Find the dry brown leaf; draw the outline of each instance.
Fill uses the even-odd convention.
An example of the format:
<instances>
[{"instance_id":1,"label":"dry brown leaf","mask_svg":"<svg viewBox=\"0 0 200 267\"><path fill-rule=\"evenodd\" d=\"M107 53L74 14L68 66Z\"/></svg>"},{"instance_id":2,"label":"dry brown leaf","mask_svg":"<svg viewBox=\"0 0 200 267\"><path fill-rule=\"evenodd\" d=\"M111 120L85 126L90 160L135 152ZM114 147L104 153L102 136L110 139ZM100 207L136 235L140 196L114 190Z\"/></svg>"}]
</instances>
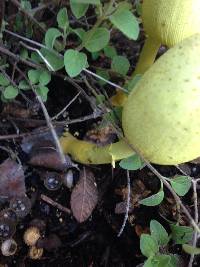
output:
<instances>
[{"instance_id":1,"label":"dry brown leaf","mask_svg":"<svg viewBox=\"0 0 200 267\"><path fill-rule=\"evenodd\" d=\"M63 163L58 152L56 150L53 143L50 141L43 140L42 144L40 143L36 144L32 149L31 153L30 154L30 159L28 163L31 165L35 166L42 167L59 171L62 171L66 169L66 167L73 166L73 165L69 157L67 155L66 158L66 164Z\"/></svg>"},{"instance_id":2,"label":"dry brown leaf","mask_svg":"<svg viewBox=\"0 0 200 267\"><path fill-rule=\"evenodd\" d=\"M25 190L24 172L22 166L13 160L9 158L3 162L0 166L0 198L7 198L11 199L11 198L25 195L26 188Z\"/></svg>"},{"instance_id":3,"label":"dry brown leaf","mask_svg":"<svg viewBox=\"0 0 200 267\"><path fill-rule=\"evenodd\" d=\"M78 182L74 188L71 195L71 209L73 214L77 221L81 223L88 219L88 218L91 214L97 204L98 200L98 194L97 187L95 181L95 179L93 173L89 171L84 168L80 173L80 178Z\"/></svg>"},{"instance_id":4,"label":"dry brown leaf","mask_svg":"<svg viewBox=\"0 0 200 267\"><path fill-rule=\"evenodd\" d=\"M3 108L3 110L1 114L2 115L7 116L5 115L10 116L11 116L15 118L28 118L32 115L34 115L34 113L31 109L27 109L23 107L18 102L16 103L6 103Z\"/></svg>"},{"instance_id":5,"label":"dry brown leaf","mask_svg":"<svg viewBox=\"0 0 200 267\"><path fill-rule=\"evenodd\" d=\"M150 232L148 227L143 227L140 225L135 225L135 231L138 237L139 235L139 237L143 234L149 234Z\"/></svg>"}]
</instances>

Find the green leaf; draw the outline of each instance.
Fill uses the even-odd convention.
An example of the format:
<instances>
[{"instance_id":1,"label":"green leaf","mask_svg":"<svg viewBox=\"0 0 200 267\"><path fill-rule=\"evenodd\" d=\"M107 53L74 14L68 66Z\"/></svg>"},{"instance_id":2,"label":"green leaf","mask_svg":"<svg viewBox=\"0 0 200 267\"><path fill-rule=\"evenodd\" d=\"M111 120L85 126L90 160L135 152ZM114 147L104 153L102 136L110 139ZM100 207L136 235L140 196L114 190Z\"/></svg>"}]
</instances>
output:
<instances>
[{"instance_id":1,"label":"green leaf","mask_svg":"<svg viewBox=\"0 0 200 267\"><path fill-rule=\"evenodd\" d=\"M139 16L143 15L142 14L142 2L141 4L140 0L136 0L136 11Z\"/></svg>"},{"instance_id":2,"label":"green leaf","mask_svg":"<svg viewBox=\"0 0 200 267\"><path fill-rule=\"evenodd\" d=\"M199 255L200 253L200 248L194 247L190 245L186 244L183 244L182 247L185 252L191 255Z\"/></svg>"},{"instance_id":3,"label":"green leaf","mask_svg":"<svg viewBox=\"0 0 200 267\"><path fill-rule=\"evenodd\" d=\"M87 12L89 5L90 4L74 3L73 0L70 0L70 5L73 15L78 19L85 15L86 11Z\"/></svg>"},{"instance_id":4,"label":"green leaf","mask_svg":"<svg viewBox=\"0 0 200 267\"><path fill-rule=\"evenodd\" d=\"M25 9L26 10L30 11L32 8L30 1L25 0L21 0L21 8Z\"/></svg>"},{"instance_id":5,"label":"green leaf","mask_svg":"<svg viewBox=\"0 0 200 267\"><path fill-rule=\"evenodd\" d=\"M19 14L16 14L15 22L13 26L14 26L14 31L19 32L22 30L23 30L23 22L21 13L17 13Z\"/></svg>"},{"instance_id":6,"label":"green leaf","mask_svg":"<svg viewBox=\"0 0 200 267\"><path fill-rule=\"evenodd\" d=\"M57 15L57 22L59 27L65 31L66 31L66 30L69 26L69 22L68 18L67 9L65 8L61 8L63 9L60 9Z\"/></svg>"},{"instance_id":7,"label":"green leaf","mask_svg":"<svg viewBox=\"0 0 200 267\"><path fill-rule=\"evenodd\" d=\"M191 186L191 178L187 176L176 176L174 179L170 180L171 185L175 192L180 196L184 196L189 190Z\"/></svg>"},{"instance_id":8,"label":"green leaf","mask_svg":"<svg viewBox=\"0 0 200 267\"><path fill-rule=\"evenodd\" d=\"M112 70L124 76L126 75L130 67L130 65L129 61L126 57L122 56L116 56L112 59L111 68Z\"/></svg>"},{"instance_id":9,"label":"green leaf","mask_svg":"<svg viewBox=\"0 0 200 267\"><path fill-rule=\"evenodd\" d=\"M150 206L154 206L158 205L162 202L164 197L164 193L163 190L160 190L158 193L151 196L140 201L139 203L143 205Z\"/></svg>"},{"instance_id":10,"label":"green leaf","mask_svg":"<svg viewBox=\"0 0 200 267\"><path fill-rule=\"evenodd\" d=\"M0 85L3 86L7 86L11 83L10 82L1 72L0 75Z\"/></svg>"},{"instance_id":11,"label":"green leaf","mask_svg":"<svg viewBox=\"0 0 200 267\"><path fill-rule=\"evenodd\" d=\"M64 55L64 63L66 71L70 77L74 77L80 74L80 73L87 65L87 58L86 54L77 51L72 49L70 49L66 51Z\"/></svg>"},{"instance_id":12,"label":"green leaf","mask_svg":"<svg viewBox=\"0 0 200 267\"><path fill-rule=\"evenodd\" d=\"M128 86L128 88L127 88L130 93L134 88L140 79L141 79L142 75L141 74L137 74L129 81Z\"/></svg>"},{"instance_id":13,"label":"green leaf","mask_svg":"<svg viewBox=\"0 0 200 267\"><path fill-rule=\"evenodd\" d=\"M51 76L49 72L45 71L40 71L39 81L40 85L47 85L51 80Z\"/></svg>"},{"instance_id":14,"label":"green leaf","mask_svg":"<svg viewBox=\"0 0 200 267\"><path fill-rule=\"evenodd\" d=\"M100 54L100 52L93 52L92 54L91 52L92 60L97 60L99 58Z\"/></svg>"},{"instance_id":15,"label":"green leaf","mask_svg":"<svg viewBox=\"0 0 200 267\"><path fill-rule=\"evenodd\" d=\"M44 57L48 62L51 66L51 69L52 67L54 71L57 71L63 68L64 66L64 60L62 55L61 57L58 53L54 52L56 51L52 52L47 49L43 48L42 47L41 52ZM47 67L49 68L48 65Z\"/></svg>"},{"instance_id":16,"label":"green leaf","mask_svg":"<svg viewBox=\"0 0 200 267\"><path fill-rule=\"evenodd\" d=\"M44 86L38 86L36 89L37 94L41 96L41 97L44 102L47 101L47 98L49 90L48 87Z\"/></svg>"},{"instance_id":17,"label":"green leaf","mask_svg":"<svg viewBox=\"0 0 200 267\"><path fill-rule=\"evenodd\" d=\"M167 244L169 241L168 233L167 232L163 226L157 221L155 220L151 220L150 225L151 236L155 238L157 240L158 244L162 246L167 245Z\"/></svg>"},{"instance_id":18,"label":"green leaf","mask_svg":"<svg viewBox=\"0 0 200 267\"><path fill-rule=\"evenodd\" d=\"M107 70L101 70L97 69L96 74L102 77L107 80L111 79L110 78L110 76ZM99 79L98 80L97 82L101 85L105 85L106 83L107 82Z\"/></svg>"},{"instance_id":19,"label":"green leaf","mask_svg":"<svg viewBox=\"0 0 200 267\"><path fill-rule=\"evenodd\" d=\"M40 74L40 70L39 70L32 69L28 71L28 77L31 83L33 84L37 84L39 81Z\"/></svg>"},{"instance_id":20,"label":"green leaf","mask_svg":"<svg viewBox=\"0 0 200 267\"><path fill-rule=\"evenodd\" d=\"M38 53L34 51L34 52L31 53L31 60L36 63L40 63L43 62L41 58Z\"/></svg>"},{"instance_id":21,"label":"green leaf","mask_svg":"<svg viewBox=\"0 0 200 267\"><path fill-rule=\"evenodd\" d=\"M4 98L8 100L13 99L17 96L19 92L17 88L11 85L7 86L3 92L3 96L6 97Z\"/></svg>"},{"instance_id":22,"label":"green leaf","mask_svg":"<svg viewBox=\"0 0 200 267\"><path fill-rule=\"evenodd\" d=\"M158 267L156 266L155 265L152 261L152 257L151 257L147 259L144 263L143 267Z\"/></svg>"},{"instance_id":23,"label":"green leaf","mask_svg":"<svg viewBox=\"0 0 200 267\"><path fill-rule=\"evenodd\" d=\"M171 259L169 255L157 255L153 257L154 266L159 267L170 267L170 261Z\"/></svg>"},{"instance_id":24,"label":"green leaf","mask_svg":"<svg viewBox=\"0 0 200 267\"><path fill-rule=\"evenodd\" d=\"M124 159L120 161L119 165L120 165L121 168L128 170L136 170L141 169L144 165L143 160L142 162L141 158L137 155L136 154L132 156Z\"/></svg>"},{"instance_id":25,"label":"green leaf","mask_svg":"<svg viewBox=\"0 0 200 267\"><path fill-rule=\"evenodd\" d=\"M3 93L2 92L1 97L1 101L5 103L8 103L10 101L8 100L4 97Z\"/></svg>"},{"instance_id":26,"label":"green leaf","mask_svg":"<svg viewBox=\"0 0 200 267\"><path fill-rule=\"evenodd\" d=\"M18 88L22 90L29 90L30 89L30 85L28 84L26 80L21 80L19 83Z\"/></svg>"},{"instance_id":27,"label":"green leaf","mask_svg":"<svg viewBox=\"0 0 200 267\"><path fill-rule=\"evenodd\" d=\"M79 28L73 29L71 27L71 32L75 33L82 41L84 37L84 36L86 32L83 28Z\"/></svg>"},{"instance_id":28,"label":"green leaf","mask_svg":"<svg viewBox=\"0 0 200 267\"><path fill-rule=\"evenodd\" d=\"M39 70L32 69L28 71L28 77L31 83L33 84L37 84L39 82L40 72Z\"/></svg>"},{"instance_id":29,"label":"green leaf","mask_svg":"<svg viewBox=\"0 0 200 267\"><path fill-rule=\"evenodd\" d=\"M105 47L106 47L110 39L110 33L107 29L103 27L99 27L93 31L93 30L88 31L84 36L83 42L86 49L90 52L95 52L99 51Z\"/></svg>"},{"instance_id":30,"label":"green leaf","mask_svg":"<svg viewBox=\"0 0 200 267\"><path fill-rule=\"evenodd\" d=\"M104 95L102 94L98 94L96 97L96 104L98 105L104 103L106 99Z\"/></svg>"},{"instance_id":31,"label":"green leaf","mask_svg":"<svg viewBox=\"0 0 200 267\"><path fill-rule=\"evenodd\" d=\"M177 267L178 266L178 262L180 261L178 257L178 256L172 254L168 256L170 256L170 258L169 267Z\"/></svg>"},{"instance_id":32,"label":"green leaf","mask_svg":"<svg viewBox=\"0 0 200 267\"><path fill-rule=\"evenodd\" d=\"M155 255L159 250L158 244L157 243L155 239L153 238L148 234L142 234L140 238L140 249L143 255L147 257L150 257Z\"/></svg>"},{"instance_id":33,"label":"green leaf","mask_svg":"<svg viewBox=\"0 0 200 267\"><path fill-rule=\"evenodd\" d=\"M45 36L45 44L48 48L52 49L57 38L63 35L61 33L57 28L49 28L46 33Z\"/></svg>"},{"instance_id":34,"label":"green leaf","mask_svg":"<svg viewBox=\"0 0 200 267\"><path fill-rule=\"evenodd\" d=\"M117 56L117 52L115 48L115 47L109 45L105 47L104 50L104 54L109 58L113 59L113 57Z\"/></svg>"},{"instance_id":35,"label":"green leaf","mask_svg":"<svg viewBox=\"0 0 200 267\"><path fill-rule=\"evenodd\" d=\"M28 57L28 53L27 49L23 48L20 50L20 57L24 59L27 59Z\"/></svg>"},{"instance_id":36,"label":"green leaf","mask_svg":"<svg viewBox=\"0 0 200 267\"><path fill-rule=\"evenodd\" d=\"M177 258L174 256L170 255L166 255L162 254L163 255L156 255L152 257L148 258L149 259L145 262L144 267L177 267Z\"/></svg>"},{"instance_id":37,"label":"green leaf","mask_svg":"<svg viewBox=\"0 0 200 267\"><path fill-rule=\"evenodd\" d=\"M191 241L193 234L193 228L186 226L181 226L173 224L170 224L171 231L172 237L172 238L176 243L177 244L184 244L190 241Z\"/></svg>"},{"instance_id":38,"label":"green leaf","mask_svg":"<svg viewBox=\"0 0 200 267\"><path fill-rule=\"evenodd\" d=\"M100 3L101 5L100 0L71 0L72 3L87 4L100 5Z\"/></svg>"},{"instance_id":39,"label":"green leaf","mask_svg":"<svg viewBox=\"0 0 200 267\"><path fill-rule=\"evenodd\" d=\"M125 35L129 38L135 40L138 38L139 32L139 25L137 19L132 13L131 11L130 11L126 8L118 8L109 18L110 20L117 29L118 29Z\"/></svg>"}]
</instances>

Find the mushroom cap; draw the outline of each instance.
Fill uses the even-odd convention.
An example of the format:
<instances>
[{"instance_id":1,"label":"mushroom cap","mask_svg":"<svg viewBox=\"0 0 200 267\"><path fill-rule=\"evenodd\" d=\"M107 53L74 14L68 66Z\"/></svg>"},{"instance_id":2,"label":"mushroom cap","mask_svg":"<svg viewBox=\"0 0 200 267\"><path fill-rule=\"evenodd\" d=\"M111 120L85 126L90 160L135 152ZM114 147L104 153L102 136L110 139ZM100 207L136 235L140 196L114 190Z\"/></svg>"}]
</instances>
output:
<instances>
[{"instance_id":1,"label":"mushroom cap","mask_svg":"<svg viewBox=\"0 0 200 267\"><path fill-rule=\"evenodd\" d=\"M40 237L41 237L39 229L36 227L30 227L27 229L26 230L23 237L24 238L24 242L29 246L34 246L37 242Z\"/></svg>"},{"instance_id":2,"label":"mushroom cap","mask_svg":"<svg viewBox=\"0 0 200 267\"><path fill-rule=\"evenodd\" d=\"M200 156L200 59L200 34L195 34L170 49L161 57L155 63L143 76L131 92L124 107L122 117L122 122L124 133L129 142L147 159L151 162L164 165L173 165L178 164L192 160Z\"/></svg>"},{"instance_id":3,"label":"mushroom cap","mask_svg":"<svg viewBox=\"0 0 200 267\"><path fill-rule=\"evenodd\" d=\"M145 31L150 37L158 41L162 44L170 47L181 41L186 38L196 33L200 33L200 0L144 0L142 6L142 19Z\"/></svg>"}]
</instances>

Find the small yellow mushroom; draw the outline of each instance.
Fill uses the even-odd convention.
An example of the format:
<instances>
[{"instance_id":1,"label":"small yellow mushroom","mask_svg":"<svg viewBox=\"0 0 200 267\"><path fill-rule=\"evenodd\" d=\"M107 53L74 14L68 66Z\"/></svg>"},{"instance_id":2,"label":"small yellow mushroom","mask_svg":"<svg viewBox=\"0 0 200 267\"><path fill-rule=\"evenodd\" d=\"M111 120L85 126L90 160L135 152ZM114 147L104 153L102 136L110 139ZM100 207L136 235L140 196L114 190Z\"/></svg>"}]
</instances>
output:
<instances>
[{"instance_id":1,"label":"small yellow mushroom","mask_svg":"<svg viewBox=\"0 0 200 267\"><path fill-rule=\"evenodd\" d=\"M23 237L24 241L26 244L26 245L30 246L34 246L37 242L40 237L41 237L39 229L36 227L29 227L25 232Z\"/></svg>"},{"instance_id":2,"label":"small yellow mushroom","mask_svg":"<svg viewBox=\"0 0 200 267\"><path fill-rule=\"evenodd\" d=\"M38 260L41 259L42 256L44 251L43 248L38 248L34 246L33 246L31 247L30 247L29 251L29 255L30 259L34 260Z\"/></svg>"}]
</instances>

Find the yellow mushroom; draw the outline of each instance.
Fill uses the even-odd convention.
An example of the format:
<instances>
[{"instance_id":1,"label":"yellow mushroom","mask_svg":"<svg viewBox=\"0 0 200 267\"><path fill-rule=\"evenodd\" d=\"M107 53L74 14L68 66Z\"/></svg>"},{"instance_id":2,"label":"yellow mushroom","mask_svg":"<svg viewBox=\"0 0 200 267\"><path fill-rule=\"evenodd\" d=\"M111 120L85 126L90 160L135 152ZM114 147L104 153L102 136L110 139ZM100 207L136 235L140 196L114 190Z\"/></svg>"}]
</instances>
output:
<instances>
[{"instance_id":1,"label":"yellow mushroom","mask_svg":"<svg viewBox=\"0 0 200 267\"><path fill-rule=\"evenodd\" d=\"M133 146L150 162L165 165L173 165L178 164L192 160L200 156L200 77L200 34L195 34L170 49L161 57L156 62L143 76L129 96L127 101L124 106L122 117L122 125L126 139ZM71 154L74 159L79 162L88 164L89 163L94 164L109 163L113 160L111 156L113 148L119 147L117 156L115 155L115 160L127 157L131 155L131 150L127 144L123 141L104 147L98 147L87 142L78 140L68 133L60 141L65 153Z\"/></svg>"},{"instance_id":2,"label":"yellow mushroom","mask_svg":"<svg viewBox=\"0 0 200 267\"><path fill-rule=\"evenodd\" d=\"M140 55L136 68L131 77L133 78L136 74L142 74L154 63L158 50L161 45L166 45L167 47L171 47L180 42L184 39L196 33L200 33L200 0L143 0L142 9L142 20L145 32L147 36L146 40ZM120 105L125 103L125 94L122 92L117 92L116 96L111 99L114 104Z\"/></svg>"},{"instance_id":3,"label":"yellow mushroom","mask_svg":"<svg viewBox=\"0 0 200 267\"><path fill-rule=\"evenodd\" d=\"M36 245L37 242L41 236L40 232L38 228L34 226L35 227L30 227L27 229L26 230L24 233L23 237L24 241L28 246L32 246Z\"/></svg>"}]
</instances>

